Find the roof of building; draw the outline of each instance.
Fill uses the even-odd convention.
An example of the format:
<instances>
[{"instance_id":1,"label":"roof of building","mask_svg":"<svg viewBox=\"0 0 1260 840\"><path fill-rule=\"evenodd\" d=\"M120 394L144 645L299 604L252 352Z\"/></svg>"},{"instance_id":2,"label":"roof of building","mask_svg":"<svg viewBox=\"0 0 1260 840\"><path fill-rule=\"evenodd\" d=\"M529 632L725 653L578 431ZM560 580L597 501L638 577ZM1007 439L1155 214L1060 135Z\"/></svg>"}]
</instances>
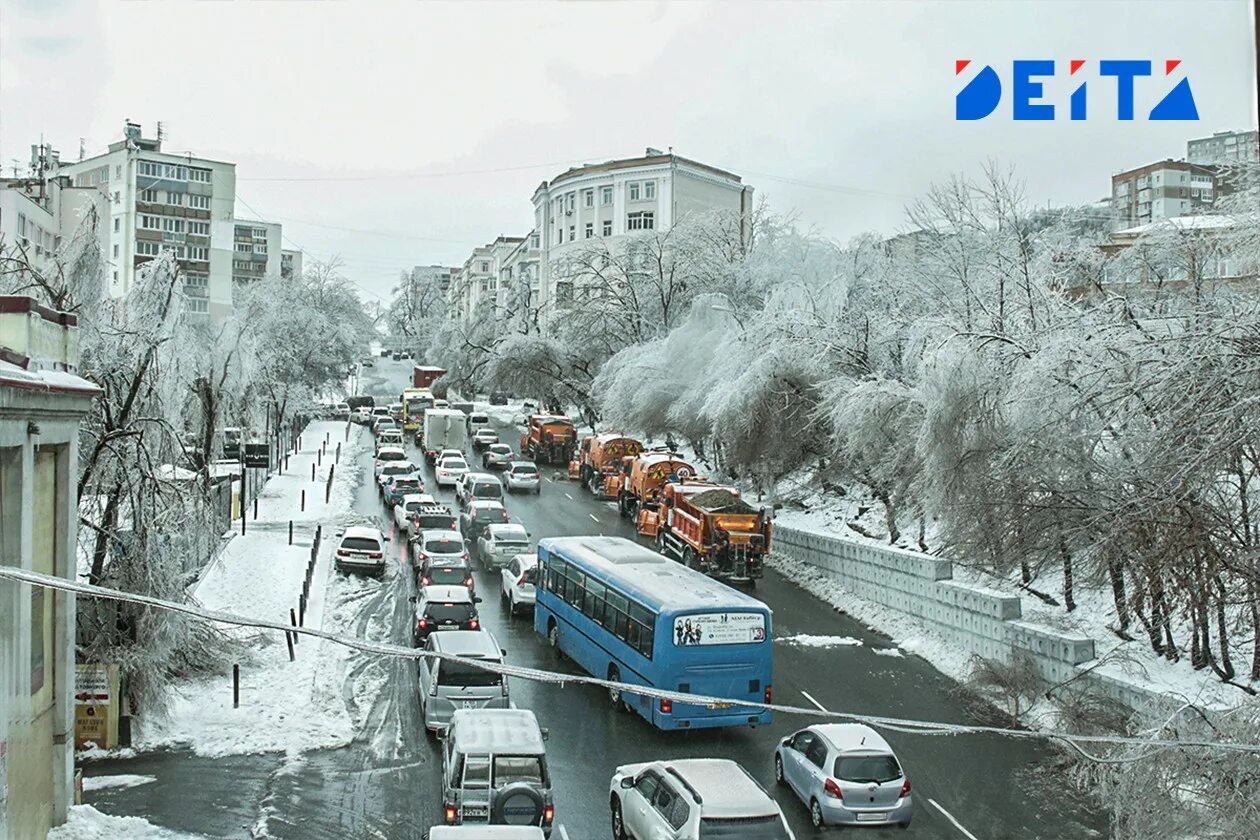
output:
<instances>
[{"instance_id":1,"label":"roof of building","mask_svg":"<svg viewBox=\"0 0 1260 840\"><path fill-rule=\"evenodd\" d=\"M737 182L741 182L740 176L725 170L671 153L645 155L640 157L620 159L570 168L551 179L550 185L554 186L559 182L582 175L614 171L623 169L671 163L688 165L723 177L730 178ZM546 186L549 182L543 182L542 186Z\"/></svg>"},{"instance_id":2,"label":"roof of building","mask_svg":"<svg viewBox=\"0 0 1260 840\"><path fill-rule=\"evenodd\" d=\"M96 396L102 390L93 383L74 374L63 371L49 370L29 371L12 362L0 359L0 386L33 391L72 394L83 396Z\"/></svg>"},{"instance_id":3,"label":"roof of building","mask_svg":"<svg viewBox=\"0 0 1260 840\"><path fill-rule=\"evenodd\" d=\"M1239 218L1233 215L1213 214L1172 217L1113 232L1112 237L1140 237L1161 230L1185 231L1190 230L1219 230L1233 227L1239 223Z\"/></svg>"}]
</instances>

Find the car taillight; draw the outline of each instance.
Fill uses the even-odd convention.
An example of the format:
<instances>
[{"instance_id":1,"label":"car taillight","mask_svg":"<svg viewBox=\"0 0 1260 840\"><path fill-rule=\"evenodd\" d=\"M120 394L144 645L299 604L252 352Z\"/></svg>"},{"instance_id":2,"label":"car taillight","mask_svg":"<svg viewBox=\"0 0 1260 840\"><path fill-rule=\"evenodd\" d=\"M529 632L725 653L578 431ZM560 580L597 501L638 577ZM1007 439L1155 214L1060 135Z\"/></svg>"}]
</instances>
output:
<instances>
[{"instance_id":1,"label":"car taillight","mask_svg":"<svg viewBox=\"0 0 1260 840\"><path fill-rule=\"evenodd\" d=\"M373 552L369 553L369 557L373 559L380 559L383 557L383 553L378 551L379 552Z\"/></svg>"},{"instance_id":2,"label":"car taillight","mask_svg":"<svg viewBox=\"0 0 1260 840\"><path fill-rule=\"evenodd\" d=\"M465 579L464 585L471 590L474 586L474 582L471 575Z\"/></svg>"},{"instance_id":3,"label":"car taillight","mask_svg":"<svg viewBox=\"0 0 1260 840\"><path fill-rule=\"evenodd\" d=\"M426 618L420 618L417 623L418 629L424 630L427 627L428 623Z\"/></svg>"},{"instance_id":4,"label":"car taillight","mask_svg":"<svg viewBox=\"0 0 1260 840\"><path fill-rule=\"evenodd\" d=\"M476 618L472 618L469 623L469 629L475 630L479 628L479 620Z\"/></svg>"},{"instance_id":5,"label":"car taillight","mask_svg":"<svg viewBox=\"0 0 1260 840\"><path fill-rule=\"evenodd\" d=\"M457 818L457 809L455 806L447 804L444 808L445 820L448 825L454 825Z\"/></svg>"},{"instance_id":6,"label":"car taillight","mask_svg":"<svg viewBox=\"0 0 1260 840\"><path fill-rule=\"evenodd\" d=\"M466 551L462 556L463 560L467 562L470 561L470 556L468 552Z\"/></svg>"},{"instance_id":7,"label":"car taillight","mask_svg":"<svg viewBox=\"0 0 1260 840\"><path fill-rule=\"evenodd\" d=\"M551 824L554 819L554 805L547 805L544 810L543 819L544 824Z\"/></svg>"},{"instance_id":8,"label":"car taillight","mask_svg":"<svg viewBox=\"0 0 1260 840\"><path fill-rule=\"evenodd\" d=\"M663 714L672 714L672 700L668 698L661 698L659 701L659 711Z\"/></svg>"},{"instance_id":9,"label":"car taillight","mask_svg":"<svg viewBox=\"0 0 1260 840\"><path fill-rule=\"evenodd\" d=\"M341 557L346 557L350 556L350 551L343 549L337 549L337 555Z\"/></svg>"},{"instance_id":10,"label":"car taillight","mask_svg":"<svg viewBox=\"0 0 1260 840\"><path fill-rule=\"evenodd\" d=\"M772 686L768 684L764 690L764 704L772 704Z\"/></svg>"},{"instance_id":11,"label":"car taillight","mask_svg":"<svg viewBox=\"0 0 1260 840\"><path fill-rule=\"evenodd\" d=\"M423 576L421 582L421 586L428 586L433 582L429 576Z\"/></svg>"},{"instance_id":12,"label":"car taillight","mask_svg":"<svg viewBox=\"0 0 1260 840\"><path fill-rule=\"evenodd\" d=\"M844 799L841 790L834 780L827 778L824 783L824 791L827 796L838 799Z\"/></svg>"},{"instance_id":13,"label":"car taillight","mask_svg":"<svg viewBox=\"0 0 1260 840\"><path fill-rule=\"evenodd\" d=\"M901 790L899 796L902 798L906 797L910 792L911 790L911 783L907 777L904 782Z\"/></svg>"}]
</instances>

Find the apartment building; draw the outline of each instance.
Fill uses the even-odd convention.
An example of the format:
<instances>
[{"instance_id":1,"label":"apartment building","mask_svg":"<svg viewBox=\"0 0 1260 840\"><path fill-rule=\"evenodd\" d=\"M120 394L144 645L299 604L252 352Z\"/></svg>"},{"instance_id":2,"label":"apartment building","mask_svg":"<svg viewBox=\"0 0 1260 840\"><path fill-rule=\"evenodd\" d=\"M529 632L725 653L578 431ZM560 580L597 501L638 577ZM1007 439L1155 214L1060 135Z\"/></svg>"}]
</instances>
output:
<instances>
[{"instance_id":1,"label":"apartment building","mask_svg":"<svg viewBox=\"0 0 1260 840\"><path fill-rule=\"evenodd\" d=\"M0 565L72 580L76 578L79 425L100 388L76 375L78 348L76 315L46 308L27 296L0 296ZM73 782L76 704L76 601L71 593L0 579L0 839L44 838L51 827L64 822L75 795Z\"/></svg>"},{"instance_id":2,"label":"apartment building","mask_svg":"<svg viewBox=\"0 0 1260 840\"><path fill-rule=\"evenodd\" d=\"M541 288L540 266L541 258L541 240L537 231L532 231L527 236L523 237L500 262L498 288L500 310L514 319L528 331L532 331L537 325L538 305Z\"/></svg>"},{"instance_id":3,"label":"apartment building","mask_svg":"<svg viewBox=\"0 0 1260 840\"><path fill-rule=\"evenodd\" d=\"M1214 132L1210 137L1198 138L1187 141L1187 160L1193 164L1260 163L1260 132L1254 130Z\"/></svg>"},{"instance_id":4,"label":"apartment building","mask_svg":"<svg viewBox=\"0 0 1260 840\"><path fill-rule=\"evenodd\" d=\"M127 294L135 282L135 270L164 251L173 251L183 276L190 310L221 318L231 312L234 245L235 164L162 151L161 139L143 138L140 124L126 122L123 139L110 145L106 153L60 166L59 173L72 177L74 186L97 188L107 192L109 213L102 235L109 267L109 292L113 297Z\"/></svg>"},{"instance_id":5,"label":"apartment building","mask_svg":"<svg viewBox=\"0 0 1260 840\"><path fill-rule=\"evenodd\" d=\"M0 248L23 252L33 268L40 271L50 268L54 254L81 232L90 235L93 231L100 235L104 220L109 218L108 194L98 187L75 187L67 176L43 176L27 178L0 178Z\"/></svg>"},{"instance_id":6,"label":"apartment building","mask_svg":"<svg viewBox=\"0 0 1260 840\"><path fill-rule=\"evenodd\" d=\"M689 214L718 210L734 211L745 215L752 212L753 189L736 174L668 152L648 147L642 157L622 159L570 169L539 185L533 196L535 230L539 236L540 305L544 319L571 300L572 292L558 270L567 255L600 239L613 249L628 237L667 230Z\"/></svg>"},{"instance_id":7,"label":"apartment building","mask_svg":"<svg viewBox=\"0 0 1260 840\"><path fill-rule=\"evenodd\" d=\"M435 282L440 290L445 294L450 290L453 278L458 275L460 271L459 267L445 266L436 265L418 266L413 267L411 277L416 282L426 284Z\"/></svg>"},{"instance_id":8,"label":"apartment building","mask_svg":"<svg viewBox=\"0 0 1260 840\"><path fill-rule=\"evenodd\" d=\"M233 247L232 276L233 286L250 283L268 277L281 276L282 268L281 225L273 223L236 219L233 223Z\"/></svg>"},{"instance_id":9,"label":"apartment building","mask_svg":"<svg viewBox=\"0 0 1260 840\"><path fill-rule=\"evenodd\" d=\"M470 322L485 299L492 299L495 310L501 312L507 304L507 289L500 287L500 271L505 260L526 238L500 235L489 244L475 248L460 270L457 276L453 275L448 299L450 303L452 316Z\"/></svg>"},{"instance_id":10,"label":"apartment building","mask_svg":"<svg viewBox=\"0 0 1260 840\"><path fill-rule=\"evenodd\" d=\"M301 277L303 273L303 253L297 250L281 249L280 274L283 279L292 279L296 277Z\"/></svg>"},{"instance_id":11,"label":"apartment building","mask_svg":"<svg viewBox=\"0 0 1260 840\"><path fill-rule=\"evenodd\" d=\"M1112 175L1111 205L1114 229L1121 230L1166 219L1189 215L1212 207L1220 191L1215 169L1208 166L1170 159Z\"/></svg>"}]
</instances>

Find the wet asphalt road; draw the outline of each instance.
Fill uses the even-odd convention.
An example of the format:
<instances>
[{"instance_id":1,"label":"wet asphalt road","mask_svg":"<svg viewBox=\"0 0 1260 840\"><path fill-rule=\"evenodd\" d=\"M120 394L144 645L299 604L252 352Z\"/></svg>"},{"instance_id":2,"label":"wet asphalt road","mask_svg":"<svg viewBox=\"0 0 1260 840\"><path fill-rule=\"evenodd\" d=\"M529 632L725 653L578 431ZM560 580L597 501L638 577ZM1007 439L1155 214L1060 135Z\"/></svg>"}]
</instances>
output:
<instances>
[{"instance_id":1,"label":"wet asphalt road","mask_svg":"<svg viewBox=\"0 0 1260 840\"><path fill-rule=\"evenodd\" d=\"M137 773L157 776L158 783L89 794L87 801L110 813L148 815L157 824L216 837L333 838L415 838L440 818L439 756L434 742L425 735L418 714L413 664L364 658L354 660L344 691L348 705L365 696L368 706L356 710L361 735L352 746L288 757L248 756L209 760L176 751L91 763L87 774ZM1084 798L1049 769L1055 755L1038 745L991 736L915 736L886 733L914 786L916 813L910 829L861 829L861 837L1063 840L1107 836L1099 805ZM812 721L780 715L767 728L661 733L636 716L614 712L604 692L589 687L517 682L510 687L515 704L532 709L549 732L548 754L555 785L558 836L564 840L608 838L608 782L616 765L662 757L727 757L741 762L779 799L798 838L817 837L795 795L773 785L772 755L778 740ZM774 634L778 639L798 634L854 637L863 645L817 648L775 643L774 690L776 702L856 712L953 722L974 722L953 693L953 684L919 658L876 655L891 643L770 571L754 593L774 609ZM545 468L542 494L509 498L509 512L534 537L592 534L635 536L614 508ZM332 581L328 611L338 611L359 636L405 644L409 641L411 575L404 572L400 538L391 572L383 582L337 577ZM482 619L515 664L563 670L527 616L510 618L499 603L497 577L478 570ZM365 372L363 392L398 395L410 372L409 364L384 361ZM371 463L365 459L354 512L377 520L388 535L393 527L369 480ZM515 430L501 429L503 441L517 444ZM434 493L454 506L452 493Z\"/></svg>"}]
</instances>

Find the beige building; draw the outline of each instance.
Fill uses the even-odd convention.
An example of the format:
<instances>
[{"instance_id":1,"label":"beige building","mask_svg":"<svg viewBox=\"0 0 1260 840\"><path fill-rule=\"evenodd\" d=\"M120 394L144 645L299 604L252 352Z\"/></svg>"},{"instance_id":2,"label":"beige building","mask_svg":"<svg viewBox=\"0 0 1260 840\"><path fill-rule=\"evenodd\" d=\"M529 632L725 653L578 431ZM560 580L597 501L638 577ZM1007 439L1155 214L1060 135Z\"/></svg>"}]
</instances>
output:
<instances>
[{"instance_id":1,"label":"beige building","mask_svg":"<svg viewBox=\"0 0 1260 840\"><path fill-rule=\"evenodd\" d=\"M26 296L0 296L0 564L69 579L76 578L78 426L99 390L75 374L78 357L76 316L44 308ZM21 840L42 839L51 827L64 821L73 798L75 687L75 599L71 594L0 579L0 839Z\"/></svg>"},{"instance_id":2,"label":"beige building","mask_svg":"<svg viewBox=\"0 0 1260 840\"><path fill-rule=\"evenodd\" d=\"M235 200L235 164L162 151L162 140L142 137L140 124L127 122L123 139L110 145L106 153L60 166L60 174L71 176L75 186L100 188L108 193L110 214L101 238L107 253L109 294L117 298L127 294L134 283L136 269L163 251L174 251L183 275L189 310L221 318L231 313L234 239L232 222Z\"/></svg>"},{"instance_id":3,"label":"beige building","mask_svg":"<svg viewBox=\"0 0 1260 840\"><path fill-rule=\"evenodd\" d=\"M597 239L608 240L611 248L627 237L666 231L688 215L716 210L734 211L747 216L752 210L753 188L743 183L739 175L668 152L647 148L643 156L573 168L539 185L533 196L535 230L539 238L539 306L545 320L571 300L571 290L561 286L557 265L570 253Z\"/></svg>"},{"instance_id":4,"label":"beige building","mask_svg":"<svg viewBox=\"0 0 1260 840\"><path fill-rule=\"evenodd\" d=\"M453 273L448 297L451 316L467 322L471 320L485 299L493 299L495 312L502 312L506 302L507 290L500 287L500 273L505 260L525 239L521 237L500 236L489 244L475 248L458 273Z\"/></svg>"},{"instance_id":5,"label":"beige building","mask_svg":"<svg viewBox=\"0 0 1260 840\"><path fill-rule=\"evenodd\" d=\"M1215 171L1212 167L1170 159L1116 174L1112 178L1111 204L1114 229L1121 230L1167 219L1190 215L1212 206L1220 190Z\"/></svg>"}]
</instances>

